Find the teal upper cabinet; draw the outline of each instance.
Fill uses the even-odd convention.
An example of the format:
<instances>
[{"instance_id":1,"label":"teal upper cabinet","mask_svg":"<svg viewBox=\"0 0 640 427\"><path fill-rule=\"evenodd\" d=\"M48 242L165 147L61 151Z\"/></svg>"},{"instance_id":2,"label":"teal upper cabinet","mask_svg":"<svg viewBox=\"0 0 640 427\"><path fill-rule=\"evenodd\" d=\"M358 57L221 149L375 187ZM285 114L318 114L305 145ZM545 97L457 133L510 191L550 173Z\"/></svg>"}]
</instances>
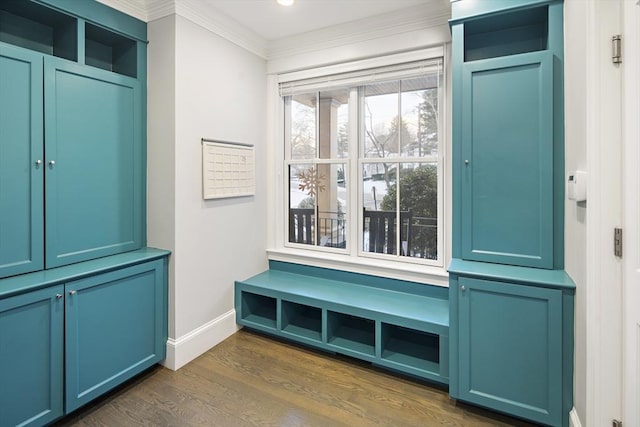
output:
<instances>
[{"instance_id":1,"label":"teal upper cabinet","mask_svg":"<svg viewBox=\"0 0 640 427\"><path fill-rule=\"evenodd\" d=\"M563 267L563 214L564 182L562 67L562 2L529 0L472 2L462 0L452 3L454 13L451 22L453 45L453 258L539 268L558 269Z\"/></svg>"},{"instance_id":2,"label":"teal upper cabinet","mask_svg":"<svg viewBox=\"0 0 640 427\"><path fill-rule=\"evenodd\" d=\"M550 52L542 51L481 60L465 63L463 67L462 140L463 171L461 208L462 212L462 259L474 260L536 267L553 268L553 61Z\"/></svg>"},{"instance_id":3,"label":"teal upper cabinet","mask_svg":"<svg viewBox=\"0 0 640 427\"><path fill-rule=\"evenodd\" d=\"M47 142L45 150L46 200L46 264L47 268L135 249L142 246L144 176L141 137L141 94L139 82L135 79L93 68L84 67L54 58L45 58L45 137Z\"/></svg>"},{"instance_id":4,"label":"teal upper cabinet","mask_svg":"<svg viewBox=\"0 0 640 427\"><path fill-rule=\"evenodd\" d=\"M146 244L145 224L146 116L146 24L97 2L68 0L0 0L0 278L78 262L137 249Z\"/></svg>"},{"instance_id":5,"label":"teal upper cabinet","mask_svg":"<svg viewBox=\"0 0 640 427\"><path fill-rule=\"evenodd\" d=\"M32 52L0 44L0 213L0 277L29 272L43 268L43 181L42 177L43 141L42 82L42 56Z\"/></svg>"}]
</instances>

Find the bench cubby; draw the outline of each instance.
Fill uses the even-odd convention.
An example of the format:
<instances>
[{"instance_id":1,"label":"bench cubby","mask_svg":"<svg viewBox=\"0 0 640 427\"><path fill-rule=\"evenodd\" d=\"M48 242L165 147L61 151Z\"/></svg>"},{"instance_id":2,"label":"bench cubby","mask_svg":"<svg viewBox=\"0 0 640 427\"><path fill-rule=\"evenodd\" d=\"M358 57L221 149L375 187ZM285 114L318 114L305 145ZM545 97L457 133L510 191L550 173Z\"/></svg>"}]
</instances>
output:
<instances>
[{"instance_id":1,"label":"bench cubby","mask_svg":"<svg viewBox=\"0 0 640 427\"><path fill-rule=\"evenodd\" d=\"M375 323L373 320L348 314L338 313L329 311L327 315L327 342L329 346L338 348L344 352L350 354L354 353L358 356L371 357L375 357Z\"/></svg>"},{"instance_id":2,"label":"bench cubby","mask_svg":"<svg viewBox=\"0 0 640 427\"><path fill-rule=\"evenodd\" d=\"M276 261L271 261L269 270L247 279L235 282L236 322L242 326L326 351L345 355L367 361L378 366L447 385L449 380L448 354L449 308L447 288L393 279Z\"/></svg>"},{"instance_id":3,"label":"bench cubby","mask_svg":"<svg viewBox=\"0 0 640 427\"><path fill-rule=\"evenodd\" d=\"M261 326L266 328L275 329L276 327L277 312L276 308L277 302L275 298L247 292L243 292L241 297L242 305L242 321Z\"/></svg>"},{"instance_id":4,"label":"bench cubby","mask_svg":"<svg viewBox=\"0 0 640 427\"><path fill-rule=\"evenodd\" d=\"M322 310L316 307L287 301L282 301L282 332L298 337L321 342L322 340Z\"/></svg>"}]
</instances>

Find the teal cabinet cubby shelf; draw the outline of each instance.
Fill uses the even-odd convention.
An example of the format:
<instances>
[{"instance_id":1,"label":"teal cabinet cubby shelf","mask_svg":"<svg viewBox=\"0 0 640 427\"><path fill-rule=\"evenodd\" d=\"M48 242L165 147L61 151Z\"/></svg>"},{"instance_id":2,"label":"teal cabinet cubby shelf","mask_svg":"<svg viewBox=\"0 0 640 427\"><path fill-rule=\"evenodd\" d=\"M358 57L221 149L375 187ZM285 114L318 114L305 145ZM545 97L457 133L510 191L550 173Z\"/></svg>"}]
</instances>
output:
<instances>
[{"instance_id":1,"label":"teal cabinet cubby shelf","mask_svg":"<svg viewBox=\"0 0 640 427\"><path fill-rule=\"evenodd\" d=\"M448 383L449 320L446 288L325 269L271 261L269 270L235 284L236 321L239 325L327 351L347 355L390 369L424 379L441 383Z\"/></svg>"},{"instance_id":2,"label":"teal cabinet cubby shelf","mask_svg":"<svg viewBox=\"0 0 640 427\"><path fill-rule=\"evenodd\" d=\"M373 358L375 355L376 344L375 339L376 334L375 321L371 319L364 318L348 314L329 311L327 314L327 343L330 348L334 348L339 352L354 355L363 359Z\"/></svg>"},{"instance_id":3,"label":"teal cabinet cubby shelf","mask_svg":"<svg viewBox=\"0 0 640 427\"><path fill-rule=\"evenodd\" d=\"M318 342L322 342L322 310L319 308L282 300L282 333L297 337L301 337Z\"/></svg>"},{"instance_id":4,"label":"teal cabinet cubby shelf","mask_svg":"<svg viewBox=\"0 0 640 427\"><path fill-rule=\"evenodd\" d=\"M241 297L242 304L241 317L244 322L252 324L262 328L276 329L277 313L277 299L249 292L242 292Z\"/></svg>"}]
</instances>

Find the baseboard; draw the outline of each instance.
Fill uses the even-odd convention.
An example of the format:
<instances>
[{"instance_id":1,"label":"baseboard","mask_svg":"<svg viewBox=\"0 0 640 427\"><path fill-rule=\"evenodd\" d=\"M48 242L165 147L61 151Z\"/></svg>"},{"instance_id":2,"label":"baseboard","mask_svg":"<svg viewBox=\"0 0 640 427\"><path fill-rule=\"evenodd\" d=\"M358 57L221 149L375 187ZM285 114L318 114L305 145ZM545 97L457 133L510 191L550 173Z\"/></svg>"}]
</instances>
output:
<instances>
[{"instance_id":1,"label":"baseboard","mask_svg":"<svg viewBox=\"0 0 640 427\"><path fill-rule=\"evenodd\" d=\"M569 426L572 427L582 427L582 425L579 417L575 408L575 407L570 411L569 418Z\"/></svg>"},{"instance_id":2,"label":"baseboard","mask_svg":"<svg viewBox=\"0 0 640 427\"><path fill-rule=\"evenodd\" d=\"M166 367L175 371L221 342L239 330L235 320L235 310L233 309L228 312L209 322L176 339L169 338L167 344L167 352L166 359L161 363Z\"/></svg>"}]
</instances>

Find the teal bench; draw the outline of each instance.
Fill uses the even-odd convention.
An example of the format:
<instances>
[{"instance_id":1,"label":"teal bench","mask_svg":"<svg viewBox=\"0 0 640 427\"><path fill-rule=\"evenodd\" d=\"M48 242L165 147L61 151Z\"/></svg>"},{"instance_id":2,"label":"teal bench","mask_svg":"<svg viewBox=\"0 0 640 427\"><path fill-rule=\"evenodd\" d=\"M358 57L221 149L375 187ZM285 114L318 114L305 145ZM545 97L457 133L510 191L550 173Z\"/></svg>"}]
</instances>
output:
<instances>
[{"instance_id":1,"label":"teal bench","mask_svg":"<svg viewBox=\"0 0 640 427\"><path fill-rule=\"evenodd\" d=\"M440 287L393 279L275 261L271 261L269 270L245 280L235 282L235 297L236 319L239 325L327 351L346 355L367 361L380 366L431 381L448 384L449 370L449 346L448 342L449 316L448 289Z\"/></svg>"}]
</instances>

